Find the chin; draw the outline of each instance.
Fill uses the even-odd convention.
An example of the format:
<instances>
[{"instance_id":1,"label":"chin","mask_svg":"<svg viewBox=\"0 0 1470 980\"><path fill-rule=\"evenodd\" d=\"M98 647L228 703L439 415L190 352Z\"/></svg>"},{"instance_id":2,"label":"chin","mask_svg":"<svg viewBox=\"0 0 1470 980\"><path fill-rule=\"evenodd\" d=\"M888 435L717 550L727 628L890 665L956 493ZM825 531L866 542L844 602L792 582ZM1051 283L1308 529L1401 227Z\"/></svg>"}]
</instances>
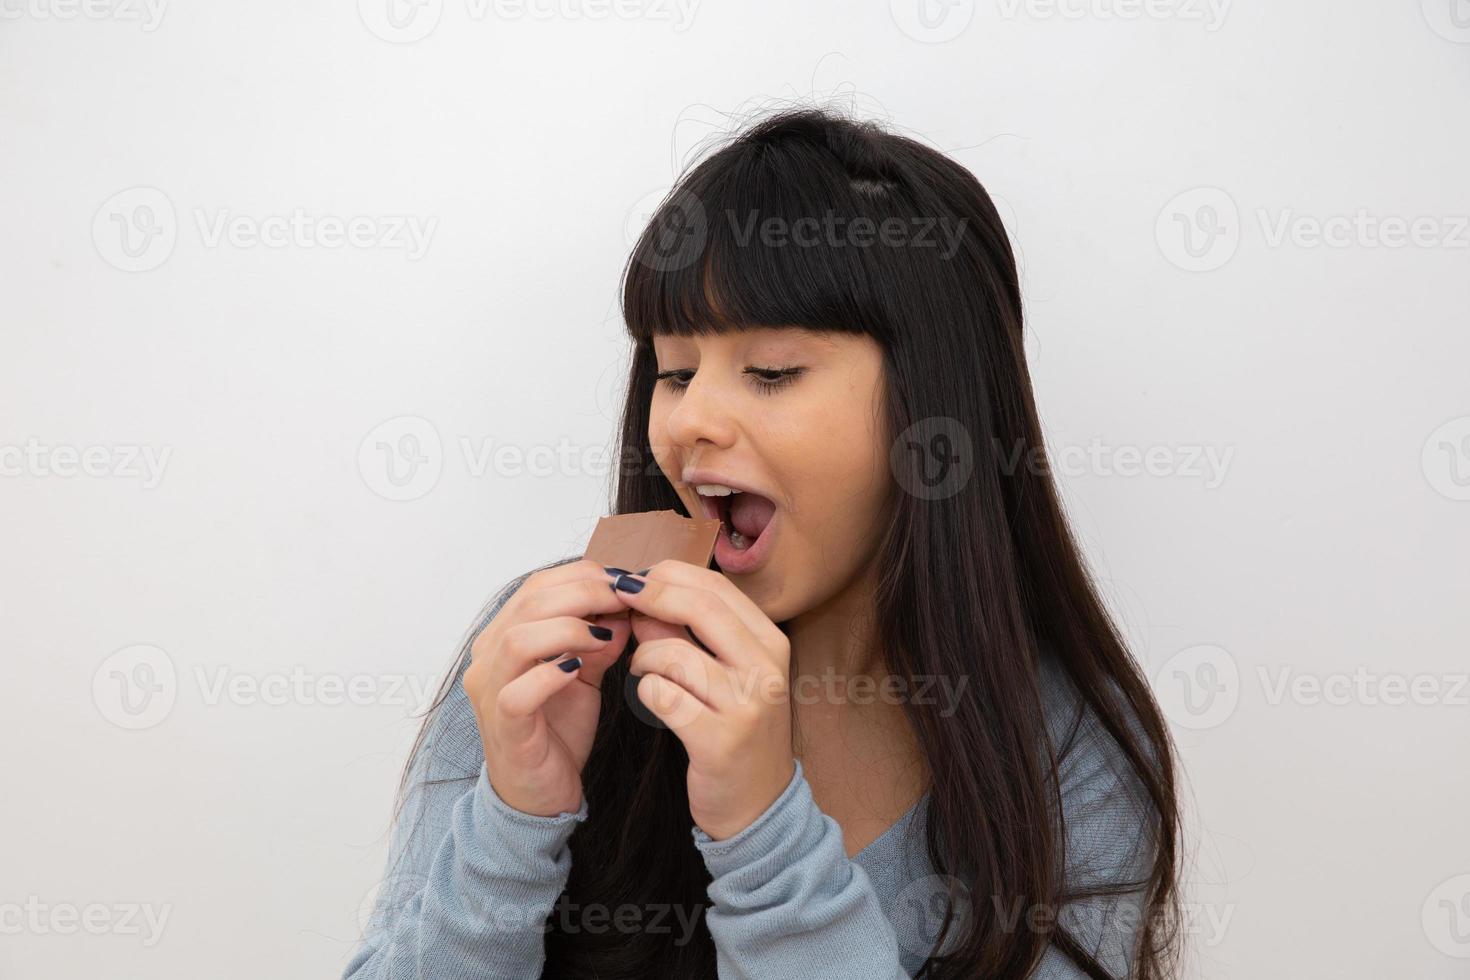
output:
<instances>
[{"instance_id":1,"label":"chin","mask_svg":"<svg viewBox=\"0 0 1470 980\"><path fill-rule=\"evenodd\" d=\"M776 589L765 587L758 583L750 580L742 581L732 578L736 585L761 611L771 621L778 624L796 617L811 606L799 597L779 593ZM779 573L774 580L781 581Z\"/></svg>"}]
</instances>

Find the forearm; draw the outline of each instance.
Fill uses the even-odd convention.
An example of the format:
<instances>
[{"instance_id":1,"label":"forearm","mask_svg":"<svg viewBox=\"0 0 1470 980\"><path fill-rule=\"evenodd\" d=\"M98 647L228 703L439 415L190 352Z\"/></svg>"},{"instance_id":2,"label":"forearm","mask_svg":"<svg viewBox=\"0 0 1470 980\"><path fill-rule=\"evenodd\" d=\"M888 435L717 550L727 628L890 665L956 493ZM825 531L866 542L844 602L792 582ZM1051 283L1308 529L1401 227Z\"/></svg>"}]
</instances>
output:
<instances>
[{"instance_id":1,"label":"forearm","mask_svg":"<svg viewBox=\"0 0 1470 980\"><path fill-rule=\"evenodd\" d=\"M454 801L448 829L425 868L393 868L384 886L391 891L374 926L344 972L344 980L416 980L467 976L525 980L541 975L547 918L567 879L571 862L567 841L578 822L586 819L586 801L577 812L545 818L515 811L497 797L482 768L474 787Z\"/></svg>"},{"instance_id":2,"label":"forearm","mask_svg":"<svg viewBox=\"0 0 1470 980\"><path fill-rule=\"evenodd\" d=\"M795 776L780 797L753 824L726 840L714 841L698 827L693 828L694 841L714 879L707 890L713 905L705 918L716 945L720 980L782 980L795 977L841 980L906 980L896 937L864 869L846 856L840 827L816 807L799 762Z\"/></svg>"}]
</instances>

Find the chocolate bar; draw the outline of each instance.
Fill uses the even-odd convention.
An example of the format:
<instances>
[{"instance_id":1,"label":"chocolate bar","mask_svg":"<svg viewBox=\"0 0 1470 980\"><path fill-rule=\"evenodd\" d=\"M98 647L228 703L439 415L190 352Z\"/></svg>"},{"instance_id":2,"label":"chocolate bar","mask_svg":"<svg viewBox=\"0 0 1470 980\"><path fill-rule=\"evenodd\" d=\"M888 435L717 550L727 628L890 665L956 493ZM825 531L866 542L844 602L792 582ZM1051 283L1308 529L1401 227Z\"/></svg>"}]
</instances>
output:
<instances>
[{"instance_id":1,"label":"chocolate bar","mask_svg":"<svg viewBox=\"0 0 1470 980\"><path fill-rule=\"evenodd\" d=\"M584 552L584 556L601 564L633 571L645 569L664 559L676 559L701 567L707 567L712 557L721 524L721 520L684 517L673 509L604 516L599 519Z\"/></svg>"}]
</instances>

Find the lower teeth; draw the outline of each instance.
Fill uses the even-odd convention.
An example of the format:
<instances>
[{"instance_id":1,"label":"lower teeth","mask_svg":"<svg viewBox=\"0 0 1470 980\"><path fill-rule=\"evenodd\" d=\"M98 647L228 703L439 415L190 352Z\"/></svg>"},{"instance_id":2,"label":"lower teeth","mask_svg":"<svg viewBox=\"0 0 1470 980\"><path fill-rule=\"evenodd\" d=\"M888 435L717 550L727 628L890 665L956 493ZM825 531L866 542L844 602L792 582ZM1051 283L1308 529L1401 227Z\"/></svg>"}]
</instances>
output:
<instances>
[{"instance_id":1,"label":"lower teeth","mask_svg":"<svg viewBox=\"0 0 1470 980\"><path fill-rule=\"evenodd\" d=\"M744 550L749 547L750 542L738 531L732 529L729 536L732 544L737 550Z\"/></svg>"}]
</instances>

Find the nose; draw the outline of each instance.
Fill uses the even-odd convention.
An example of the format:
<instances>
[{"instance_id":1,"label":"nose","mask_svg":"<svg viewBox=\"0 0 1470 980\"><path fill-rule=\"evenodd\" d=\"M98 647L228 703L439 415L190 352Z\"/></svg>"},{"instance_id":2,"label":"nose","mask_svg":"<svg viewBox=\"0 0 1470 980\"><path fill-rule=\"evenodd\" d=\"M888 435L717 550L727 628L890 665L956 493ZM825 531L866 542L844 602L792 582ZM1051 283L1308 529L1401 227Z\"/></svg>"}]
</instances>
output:
<instances>
[{"instance_id":1,"label":"nose","mask_svg":"<svg viewBox=\"0 0 1470 980\"><path fill-rule=\"evenodd\" d=\"M679 395L667 417L666 424L669 438L678 445L689 450L704 448L728 448L735 441L738 424L733 410L731 393L723 387L712 371L708 368L697 371L683 392Z\"/></svg>"}]
</instances>

